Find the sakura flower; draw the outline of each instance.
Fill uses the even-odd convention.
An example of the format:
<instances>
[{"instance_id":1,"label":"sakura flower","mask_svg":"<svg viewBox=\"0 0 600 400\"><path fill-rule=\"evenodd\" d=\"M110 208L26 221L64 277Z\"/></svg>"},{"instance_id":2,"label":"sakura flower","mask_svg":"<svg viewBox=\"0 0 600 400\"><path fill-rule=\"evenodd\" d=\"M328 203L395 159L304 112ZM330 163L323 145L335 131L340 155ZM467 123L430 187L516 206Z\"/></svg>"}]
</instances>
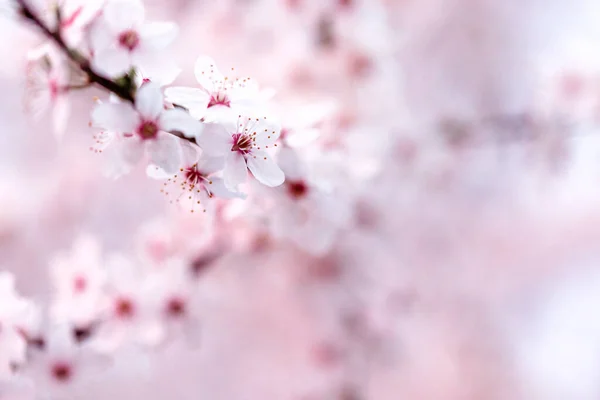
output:
<instances>
[{"instance_id":1,"label":"sakura flower","mask_svg":"<svg viewBox=\"0 0 600 400\"><path fill-rule=\"evenodd\" d=\"M173 258L164 262L161 269L155 272L150 278L153 282L152 297L153 305L167 337L178 337L185 334L190 339L197 336L199 325L199 304L195 288L196 281L192 279L192 271L190 271L188 263L181 259Z\"/></svg>"},{"instance_id":2,"label":"sakura flower","mask_svg":"<svg viewBox=\"0 0 600 400\"><path fill-rule=\"evenodd\" d=\"M34 349L31 355L31 359L24 372L34 380L39 393L49 394L51 398L56 398L67 393L77 393L81 396L84 385L109 366L109 360L105 357L96 353L88 346L76 344L72 334L70 325L66 324L51 325L45 338L45 344L42 349Z\"/></svg>"},{"instance_id":3,"label":"sakura flower","mask_svg":"<svg viewBox=\"0 0 600 400\"><path fill-rule=\"evenodd\" d=\"M128 103L104 103L97 105L92 114L92 121L93 125L122 136L123 140L120 154L125 165L134 165L147 153L152 163L168 173L175 173L179 168L181 160L181 150L179 144L180 139L166 132L178 131L189 137L196 137L200 134L202 126L185 112L178 109L165 110L163 106L163 98L159 87L151 82L143 85L136 94L135 107Z\"/></svg>"},{"instance_id":4,"label":"sakura flower","mask_svg":"<svg viewBox=\"0 0 600 400\"><path fill-rule=\"evenodd\" d=\"M152 295L152 282L147 279L148 275L144 273L140 266L125 256L117 254L112 256L107 260L108 280L106 290L106 296L102 307L101 322L91 342L92 346L100 352L112 352L119 348L133 344L139 344L147 346L157 345L162 339L162 331L160 325L152 312L151 303Z\"/></svg>"},{"instance_id":5,"label":"sakura flower","mask_svg":"<svg viewBox=\"0 0 600 400\"><path fill-rule=\"evenodd\" d=\"M98 317L103 296L103 291L106 280L106 273L101 255L101 249L97 242L90 236L82 236L74 244L71 253L57 255L51 262L50 266L51 280L55 289L54 293L55 297L51 309L51 313L55 321L62 321L72 323L76 328L83 329L87 328L95 322Z\"/></svg>"},{"instance_id":6,"label":"sakura flower","mask_svg":"<svg viewBox=\"0 0 600 400\"><path fill-rule=\"evenodd\" d=\"M166 88L165 93L167 101L187 108L193 117L210 122L217 122L232 121L240 114L246 114L258 107L260 95L258 88L250 78L240 78L225 76L218 69L212 59L206 56L200 56L196 62L195 69L195 75L200 86L199 88L179 87Z\"/></svg>"},{"instance_id":7,"label":"sakura flower","mask_svg":"<svg viewBox=\"0 0 600 400\"><path fill-rule=\"evenodd\" d=\"M226 187L222 178L214 175L224 168L224 159L220 157L208 157L200 153L198 147L188 143L182 143L183 157L182 166L177 174L173 175L166 174L160 168L153 166L148 166L148 174L153 178L167 180L160 191L178 203L189 205L191 213L198 207L203 213L209 209L214 210L213 203L213 197L226 198L245 198L243 194L230 191Z\"/></svg>"},{"instance_id":8,"label":"sakura flower","mask_svg":"<svg viewBox=\"0 0 600 400\"><path fill-rule=\"evenodd\" d=\"M103 10L103 15L92 27L90 31L91 47L94 53L93 66L104 73L111 76L117 76L125 74L133 67L141 67L152 70L156 66L160 67L164 59L163 52L174 39L177 34L177 26L173 23L162 22L144 23L145 10L141 0L109 0Z\"/></svg>"},{"instance_id":9,"label":"sakura flower","mask_svg":"<svg viewBox=\"0 0 600 400\"><path fill-rule=\"evenodd\" d=\"M272 233L275 237L289 240L300 248L314 255L323 255L330 249L339 231L348 220L348 206L335 197L333 193L321 185L311 177L301 159L293 149L283 148L278 155L278 159L286 175L286 182L276 190L273 199L274 203L268 214Z\"/></svg>"},{"instance_id":10,"label":"sakura flower","mask_svg":"<svg viewBox=\"0 0 600 400\"><path fill-rule=\"evenodd\" d=\"M265 150L277 146L276 141L281 133L278 125L264 118L243 118L239 116L236 126L226 126L215 124L206 124L204 135L197 140L208 156L219 156L224 157L225 161L223 174L225 186L231 190L236 190L238 185L246 181L247 172L248 168L257 180L267 186L274 187L282 184L285 179L284 174L271 157Z\"/></svg>"},{"instance_id":11,"label":"sakura flower","mask_svg":"<svg viewBox=\"0 0 600 400\"><path fill-rule=\"evenodd\" d=\"M51 110L54 134L59 139L66 129L66 125L70 112L70 106L67 96L70 84L70 76L67 63L54 47L48 44L41 47L33 51L29 55L29 59L27 67L26 106L36 119L39 119L47 110Z\"/></svg>"}]
</instances>

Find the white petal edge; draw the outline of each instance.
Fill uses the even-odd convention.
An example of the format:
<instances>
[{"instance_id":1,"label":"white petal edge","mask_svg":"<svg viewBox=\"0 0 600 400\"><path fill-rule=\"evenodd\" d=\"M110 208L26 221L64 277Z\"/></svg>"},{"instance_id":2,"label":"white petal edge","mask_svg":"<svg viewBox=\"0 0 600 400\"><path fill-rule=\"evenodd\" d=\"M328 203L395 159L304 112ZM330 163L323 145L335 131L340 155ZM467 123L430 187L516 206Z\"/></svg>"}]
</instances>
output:
<instances>
[{"instance_id":1,"label":"white petal edge","mask_svg":"<svg viewBox=\"0 0 600 400\"><path fill-rule=\"evenodd\" d=\"M270 187L275 187L281 185L285 180L285 176L283 172L270 156L269 154L263 151L254 151L248 158L248 167L256 179L263 184Z\"/></svg>"}]
</instances>

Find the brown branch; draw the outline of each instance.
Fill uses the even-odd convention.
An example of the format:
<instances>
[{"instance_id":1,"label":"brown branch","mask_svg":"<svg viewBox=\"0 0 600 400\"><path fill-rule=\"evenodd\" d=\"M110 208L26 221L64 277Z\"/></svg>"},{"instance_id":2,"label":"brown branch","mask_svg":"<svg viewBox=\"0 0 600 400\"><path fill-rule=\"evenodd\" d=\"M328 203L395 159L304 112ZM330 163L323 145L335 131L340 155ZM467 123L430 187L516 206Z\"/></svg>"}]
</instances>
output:
<instances>
[{"instance_id":1,"label":"brown branch","mask_svg":"<svg viewBox=\"0 0 600 400\"><path fill-rule=\"evenodd\" d=\"M26 0L15 0L18 5L22 16L40 29L42 33L55 43L60 49L80 70L86 74L89 84L95 84L118 96L120 98L133 104L135 103L135 97L130 88L121 85L113 80L106 77L94 71L89 60L76 50L69 47L64 40L60 31L60 13L57 11L57 26L56 30L52 30L42 21L31 7L28 5ZM195 139L187 138L178 132L168 132L182 139L197 144Z\"/></svg>"},{"instance_id":2,"label":"brown branch","mask_svg":"<svg viewBox=\"0 0 600 400\"><path fill-rule=\"evenodd\" d=\"M87 75L90 82L98 85L113 93L122 99L134 103L134 97L132 93L112 80L97 73L91 68L89 60L83 56L77 51L70 48L63 39L59 29L52 31L37 15L30 7L25 0L16 0L20 8L21 14L24 18L28 20L36 26L63 51L63 53ZM60 26L60 21L57 21L57 25Z\"/></svg>"}]
</instances>

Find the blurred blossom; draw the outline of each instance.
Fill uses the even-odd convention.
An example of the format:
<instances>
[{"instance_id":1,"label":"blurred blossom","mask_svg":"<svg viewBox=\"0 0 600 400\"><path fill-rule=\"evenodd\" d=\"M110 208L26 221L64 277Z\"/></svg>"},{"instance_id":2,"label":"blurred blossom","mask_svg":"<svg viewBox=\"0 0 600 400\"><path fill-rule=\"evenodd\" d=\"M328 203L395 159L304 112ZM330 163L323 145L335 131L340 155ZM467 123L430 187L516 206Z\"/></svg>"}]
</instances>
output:
<instances>
[{"instance_id":1,"label":"blurred blossom","mask_svg":"<svg viewBox=\"0 0 600 400\"><path fill-rule=\"evenodd\" d=\"M0 122L0 358L0 400L126 399L295 400L506 400L590 400L600 397L600 320L595 313L599 302L600 178L600 5L595 0L507 0L221 0L0 0L0 31L7 40L0 42Z\"/></svg>"}]
</instances>

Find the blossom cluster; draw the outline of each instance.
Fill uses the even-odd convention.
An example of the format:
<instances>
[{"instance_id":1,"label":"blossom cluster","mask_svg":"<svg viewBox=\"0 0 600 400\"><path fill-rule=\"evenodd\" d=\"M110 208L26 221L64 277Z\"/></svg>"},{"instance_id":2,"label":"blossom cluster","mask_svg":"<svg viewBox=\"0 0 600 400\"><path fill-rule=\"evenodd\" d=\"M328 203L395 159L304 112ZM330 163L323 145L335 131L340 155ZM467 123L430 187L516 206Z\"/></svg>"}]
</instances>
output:
<instances>
[{"instance_id":1,"label":"blossom cluster","mask_svg":"<svg viewBox=\"0 0 600 400\"><path fill-rule=\"evenodd\" d=\"M597 319L591 317L598 304L598 215L600 68L593 51L600 43L574 35L596 26L593 1L575 0L562 9L558 1L425 0L419 1L361 0L0 0L0 34L11 39L0 44L0 56L10 61L0 66L0 123L0 400L132 399L297 400L597 399L600 364ZM577 27L550 15L577 15ZM13 99L21 91L25 107Z\"/></svg>"},{"instance_id":2,"label":"blossom cluster","mask_svg":"<svg viewBox=\"0 0 600 400\"><path fill-rule=\"evenodd\" d=\"M267 116L268 111L257 85L251 78L224 75L210 57L200 56L194 66L198 87L175 87L161 88L174 80L178 71L163 55L177 34L177 25L166 22L146 22L144 5L138 0L111 0L105 4L82 2L76 6L66 2L51 3L46 13L56 14L57 21L45 22L42 11L25 2L21 2L22 12L33 21L48 29L54 40L32 54L29 77L31 104L39 113L46 105L65 110L68 93L76 85L98 83L108 89L107 98L98 100L91 116L91 126L99 129L93 150L110 153L113 174L121 174L130 170L143 159L148 163L148 174L156 178L172 181L180 188L164 191L177 201L184 198L190 200L192 211L211 209L211 199L243 197L240 186L246 182L248 171L261 183L270 187L280 186L284 181L284 175L269 153L276 148L281 128L275 116ZM66 111L54 111L56 129L63 129ZM72 71L74 61L76 70Z\"/></svg>"}]
</instances>

